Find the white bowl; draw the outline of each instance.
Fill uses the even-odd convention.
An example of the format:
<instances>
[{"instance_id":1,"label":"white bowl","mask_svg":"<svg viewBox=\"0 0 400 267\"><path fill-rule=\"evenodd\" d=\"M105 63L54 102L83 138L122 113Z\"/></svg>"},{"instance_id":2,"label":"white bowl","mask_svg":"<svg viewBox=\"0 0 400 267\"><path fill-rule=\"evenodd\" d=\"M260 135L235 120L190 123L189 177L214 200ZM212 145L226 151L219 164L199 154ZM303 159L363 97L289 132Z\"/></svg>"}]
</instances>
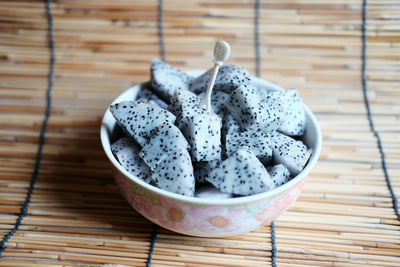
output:
<instances>
[{"instance_id":1,"label":"white bowl","mask_svg":"<svg viewBox=\"0 0 400 267\"><path fill-rule=\"evenodd\" d=\"M104 115L100 131L102 145L106 154L112 165L112 173L124 197L138 212L151 221L170 230L188 235L214 237L229 236L236 235L254 230L271 222L290 207L300 194L308 174L315 164L320 154L322 140L320 128L315 117L308 107L304 105L306 120L306 130L302 140L314 152L302 172L285 184L270 191L250 196L227 199L208 199L191 197L180 195L160 189L144 182L126 171L113 156L111 149L111 143L121 136L121 132L108 108ZM116 103L127 100L134 100L137 94L145 84L141 84L128 89L112 102ZM257 78L252 78L252 85L269 90L283 90L279 86ZM203 71L190 71L188 75L199 76Z\"/></svg>"}]
</instances>

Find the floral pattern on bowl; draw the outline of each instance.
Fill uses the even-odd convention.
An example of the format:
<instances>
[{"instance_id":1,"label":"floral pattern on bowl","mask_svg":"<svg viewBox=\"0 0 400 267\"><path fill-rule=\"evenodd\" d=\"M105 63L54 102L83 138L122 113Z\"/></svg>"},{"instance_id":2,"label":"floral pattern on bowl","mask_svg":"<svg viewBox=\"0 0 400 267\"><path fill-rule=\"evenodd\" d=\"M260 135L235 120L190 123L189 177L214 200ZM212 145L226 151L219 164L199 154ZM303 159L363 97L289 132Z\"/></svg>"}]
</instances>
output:
<instances>
[{"instance_id":1,"label":"floral pattern on bowl","mask_svg":"<svg viewBox=\"0 0 400 267\"><path fill-rule=\"evenodd\" d=\"M167 229L177 232L199 236L221 236L234 235L254 230L273 221L274 219L289 208L299 195L306 179L303 179L294 186L283 192L269 199L263 199L259 201L251 203L234 205L207 205L195 204L165 197L154 193L134 183L115 168L113 172L116 182L126 200L140 213L148 219L155 223L160 225Z\"/></svg>"}]
</instances>

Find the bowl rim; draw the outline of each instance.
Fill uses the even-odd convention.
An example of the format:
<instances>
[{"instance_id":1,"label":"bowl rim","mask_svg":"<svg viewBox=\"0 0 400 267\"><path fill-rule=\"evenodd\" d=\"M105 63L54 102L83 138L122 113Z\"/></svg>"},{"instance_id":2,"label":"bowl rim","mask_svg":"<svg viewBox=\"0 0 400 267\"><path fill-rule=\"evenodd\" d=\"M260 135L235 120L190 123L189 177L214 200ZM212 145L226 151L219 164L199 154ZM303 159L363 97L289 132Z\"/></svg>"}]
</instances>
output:
<instances>
[{"instance_id":1,"label":"bowl rim","mask_svg":"<svg viewBox=\"0 0 400 267\"><path fill-rule=\"evenodd\" d=\"M131 174L121 166L112 153L111 149L111 145L109 141L109 132L110 126L115 127L116 121L112 116L108 108L104 114L100 130L100 134L102 146L106 154L112 165L133 182L141 186L154 193L177 200L194 204L215 205L236 205L245 204L251 202L255 202L260 200L269 198L275 195L278 195L295 185L307 176L318 160L321 151L322 141L322 134L317 120L315 116L307 106L303 104L306 114L306 118L311 120L311 124L316 128L315 145L311 157L303 170L288 182L272 190L252 195L226 199L208 199L181 195L161 189L147 183ZM283 88L273 83L255 77L251 77L253 83L272 88L272 90L284 90ZM149 83L147 82L133 86L122 92L119 96L115 98L111 104L117 102L119 98L120 98L129 91L136 89L144 84ZM188 71L187 73L193 76L197 74L200 74L204 71Z\"/></svg>"}]
</instances>

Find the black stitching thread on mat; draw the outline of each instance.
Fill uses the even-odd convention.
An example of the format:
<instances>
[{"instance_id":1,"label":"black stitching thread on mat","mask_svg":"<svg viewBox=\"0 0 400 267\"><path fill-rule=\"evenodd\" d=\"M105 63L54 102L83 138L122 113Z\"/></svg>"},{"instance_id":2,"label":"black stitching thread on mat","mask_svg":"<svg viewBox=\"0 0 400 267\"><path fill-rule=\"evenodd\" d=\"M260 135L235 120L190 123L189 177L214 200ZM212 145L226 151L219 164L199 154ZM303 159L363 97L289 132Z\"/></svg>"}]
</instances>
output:
<instances>
[{"instance_id":1,"label":"black stitching thread on mat","mask_svg":"<svg viewBox=\"0 0 400 267\"><path fill-rule=\"evenodd\" d=\"M158 25L157 23L159 42L161 59L166 62L166 57L164 40L163 27L163 0L159 0L158 3ZM148 257L146 264L146 267L150 267L151 265L155 244L157 237L158 227L155 223L152 234Z\"/></svg>"},{"instance_id":2,"label":"black stitching thread on mat","mask_svg":"<svg viewBox=\"0 0 400 267\"><path fill-rule=\"evenodd\" d=\"M151 265L152 260L152 256L154 251L155 244L157 237L158 226L155 223L154 226L153 231L152 233L150 246L149 251L148 257L146 265L146 267L150 267Z\"/></svg>"},{"instance_id":3,"label":"black stitching thread on mat","mask_svg":"<svg viewBox=\"0 0 400 267\"><path fill-rule=\"evenodd\" d=\"M255 8L254 27L254 41L255 47L256 67L256 76L259 77L260 77L260 68L261 64L260 59L261 61L260 54L259 35L259 16L260 2L261 1L257 0L255 2Z\"/></svg>"},{"instance_id":4,"label":"black stitching thread on mat","mask_svg":"<svg viewBox=\"0 0 400 267\"><path fill-rule=\"evenodd\" d=\"M162 60L165 61L166 61L166 57L164 40L163 25L163 0L159 0L158 3L158 19L157 23L159 39L160 55Z\"/></svg>"},{"instance_id":5,"label":"black stitching thread on mat","mask_svg":"<svg viewBox=\"0 0 400 267\"><path fill-rule=\"evenodd\" d=\"M261 59L260 54L260 50L259 29L259 20L260 4L260 0L256 0L255 2L255 6L254 27L254 42L255 46L256 68L256 76L260 78ZM277 253L278 253L276 245L275 229L275 225L274 221L270 224L271 230L271 243L272 247L271 252L271 262L273 267L274 267L278 266L276 265Z\"/></svg>"},{"instance_id":6,"label":"black stitching thread on mat","mask_svg":"<svg viewBox=\"0 0 400 267\"><path fill-rule=\"evenodd\" d=\"M273 267L274 267L278 266L276 265L277 253L278 253L276 245L275 229L275 225L274 221L272 222L271 223L271 239L272 247L271 262Z\"/></svg>"},{"instance_id":7,"label":"black stitching thread on mat","mask_svg":"<svg viewBox=\"0 0 400 267\"><path fill-rule=\"evenodd\" d=\"M46 92L46 104L45 115L39 137L39 144L36 156L36 160L32 177L26 198L25 202L21 208L19 216L13 229L6 235L5 235L0 243L0 258L3 258L2 254L5 250L6 246L5 245L8 241L18 230L24 218L27 214L27 209L30 202L34 186L36 182L38 175L42 156L42 152L44 143L44 139L47 128L48 120L50 116L51 104L51 91L53 86L54 74L55 52L53 36L53 19L51 11L51 6L50 0L46 0L46 10L48 22L48 42L50 50L50 59L48 79L48 84Z\"/></svg>"},{"instance_id":8,"label":"black stitching thread on mat","mask_svg":"<svg viewBox=\"0 0 400 267\"><path fill-rule=\"evenodd\" d=\"M367 111L367 115L369 123L370 128L373 133L376 137L377 143L381 157L381 162L385 177L388 189L389 189L392 198L393 206L396 215L398 220L400 220L400 214L398 205L398 201L394 192L388 172L386 164L385 154L383 148L381 138L378 132L375 128L370 107L370 104L367 92L367 79L366 75L367 53L367 36L366 32L367 20L367 0L363 0L362 7L362 66L361 70L362 76L362 83L363 95L365 104Z\"/></svg>"}]
</instances>

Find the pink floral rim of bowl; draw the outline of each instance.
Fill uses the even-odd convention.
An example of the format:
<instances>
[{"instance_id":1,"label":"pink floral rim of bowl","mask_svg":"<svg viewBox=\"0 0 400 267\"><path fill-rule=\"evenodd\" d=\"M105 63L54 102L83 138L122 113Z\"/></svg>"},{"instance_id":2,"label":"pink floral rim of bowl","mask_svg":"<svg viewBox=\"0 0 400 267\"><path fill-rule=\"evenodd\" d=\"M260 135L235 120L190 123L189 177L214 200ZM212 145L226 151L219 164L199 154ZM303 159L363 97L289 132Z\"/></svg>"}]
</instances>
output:
<instances>
[{"instance_id":1,"label":"pink floral rim of bowl","mask_svg":"<svg viewBox=\"0 0 400 267\"><path fill-rule=\"evenodd\" d=\"M145 217L158 225L173 231L189 235L214 237L235 235L251 231L268 224L289 208L300 194L305 182L306 176L316 163L320 153L322 140L321 132L315 117L308 107L304 106L306 117L306 133L303 140L313 151L311 158L302 172L287 183L271 191L251 196L220 200L206 199L184 196L165 191L148 184L127 172L117 161L112 154L110 144L116 123L108 109L104 116L101 128L101 141L107 156L112 164L112 173L123 195L130 205ZM127 90L115 99L113 103L133 99L143 85L138 85ZM251 82L256 86L265 88L269 90L282 90L279 86L254 77ZM201 74L201 71L187 72L194 76Z\"/></svg>"},{"instance_id":2,"label":"pink floral rim of bowl","mask_svg":"<svg viewBox=\"0 0 400 267\"><path fill-rule=\"evenodd\" d=\"M235 235L251 231L268 224L290 207L290 206L299 196L305 182L304 178L294 186L283 192L275 196L257 201L244 204L224 205L211 205L207 204L203 205L169 198L146 190L137 185L113 167L113 175L124 197L129 203L133 207L144 216L151 221L167 229L180 233L198 236L220 236Z\"/></svg>"}]
</instances>

